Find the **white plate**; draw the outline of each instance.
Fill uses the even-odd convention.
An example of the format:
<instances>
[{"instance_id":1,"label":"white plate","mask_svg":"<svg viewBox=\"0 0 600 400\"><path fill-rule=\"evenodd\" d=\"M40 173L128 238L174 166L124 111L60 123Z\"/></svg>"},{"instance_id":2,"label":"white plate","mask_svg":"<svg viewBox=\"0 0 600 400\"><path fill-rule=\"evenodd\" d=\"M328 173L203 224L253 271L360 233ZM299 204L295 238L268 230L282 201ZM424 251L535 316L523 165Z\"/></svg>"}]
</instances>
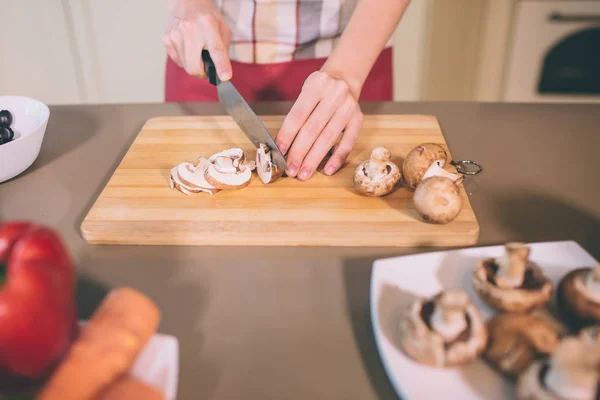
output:
<instances>
[{"instance_id":1,"label":"white plate","mask_svg":"<svg viewBox=\"0 0 600 400\"><path fill-rule=\"evenodd\" d=\"M177 338L171 335L162 334L156 333L140 353L134 363L130 371L131 375L154 387L163 392L165 396L165 400L175 400L177 397L179 366L179 346ZM83 320L78 323L83 327L88 323Z\"/></svg>"},{"instance_id":2,"label":"white plate","mask_svg":"<svg viewBox=\"0 0 600 400\"><path fill-rule=\"evenodd\" d=\"M130 371L133 376L157 388L163 392L166 400L175 400L177 396L179 364L179 348L177 339L174 336L162 334L155 334L139 355Z\"/></svg>"},{"instance_id":3,"label":"white plate","mask_svg":"<svg viewBox=\"0 0 600 400\"><path fill-rule=\"evenodd\" d=\"M399 397L408 400L447 398L466 400L479 399L493 400L515 398L514 385L504 378L483 360L479 359L465 366L452 369L440 369L423 365L407 357L394 343L392 338L398 318L398 311L417 296L431 296L443 289L458 288L466 290L473 302L482 312L486 319L495 314L492 309L479 300L471 286L471 273L478 260L489 257L500 257L504 252L504 246L492 246L431 253L379 260L374 263L371 280L371 316L376 344L386 372ZM531 260L539 264L555 283L572 269L594 266L597 261L574 241L531 244Z\"/></svg>"}]
</instances>

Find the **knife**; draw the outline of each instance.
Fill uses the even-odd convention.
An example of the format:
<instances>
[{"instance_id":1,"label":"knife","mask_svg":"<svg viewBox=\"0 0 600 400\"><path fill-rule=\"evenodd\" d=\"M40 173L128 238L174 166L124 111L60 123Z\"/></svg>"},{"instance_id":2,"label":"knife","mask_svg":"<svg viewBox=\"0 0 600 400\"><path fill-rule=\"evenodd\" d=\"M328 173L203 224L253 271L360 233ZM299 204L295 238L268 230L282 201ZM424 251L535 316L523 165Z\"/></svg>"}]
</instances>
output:
<instances>
[{"instance_id":1,"label":"knife","mask_svg":"<svg viewBox=\"0 0 600 400\"><path fill-rule=\"evenodd\" d=\"M219 100L229 114L254 145L258 149L262 143L271 149L272 160L277 166L287 172L288 168L285 158L276 144L272 136L252 109L237 90L232 83L228 81L224 82L220 80L216 72L216 68L208 51L203 49L202 54L202 59L204 63L204 69L211 84L217 86Z\"/></svg>"}]
</instances>

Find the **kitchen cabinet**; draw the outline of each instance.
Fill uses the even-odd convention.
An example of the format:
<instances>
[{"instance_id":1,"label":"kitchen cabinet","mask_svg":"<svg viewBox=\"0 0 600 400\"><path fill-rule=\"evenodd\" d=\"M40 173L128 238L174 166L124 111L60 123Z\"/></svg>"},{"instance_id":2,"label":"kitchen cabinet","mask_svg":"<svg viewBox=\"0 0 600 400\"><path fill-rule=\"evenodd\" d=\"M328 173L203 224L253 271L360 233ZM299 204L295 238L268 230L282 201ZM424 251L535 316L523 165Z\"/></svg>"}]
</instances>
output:
<instances>
[{"instance_id":1,"label":"kitchen cabinet","mask_svg":"<svg viewBox=\"0 0 600 400\"><path fill-rule=\"evenodd\" d=\"M70 10L74 28L74 38L80 53L80 59L87 96L87 102L96 103L129 103L162 102L163 98L166 55L161 39L167 23L166 0L149 1L145 0L69 0Z\"/></svg>"},{"instance_id":2,"label":"kitchen cabinet","mask_svg":"<svg viewBox=\"0 0 600 400\"><path fill-rule=\"evenodd\" d=\"M47 102L58 104L63 103L77 103L86 99L82 78L82 72L78 64L77 47L73 40L72 29L68 15L68 4L60 0L0 0L2 23L0 27L0 46L2 53L0 64L0 95L25 95Z\"/></svg>"}]
</instances>

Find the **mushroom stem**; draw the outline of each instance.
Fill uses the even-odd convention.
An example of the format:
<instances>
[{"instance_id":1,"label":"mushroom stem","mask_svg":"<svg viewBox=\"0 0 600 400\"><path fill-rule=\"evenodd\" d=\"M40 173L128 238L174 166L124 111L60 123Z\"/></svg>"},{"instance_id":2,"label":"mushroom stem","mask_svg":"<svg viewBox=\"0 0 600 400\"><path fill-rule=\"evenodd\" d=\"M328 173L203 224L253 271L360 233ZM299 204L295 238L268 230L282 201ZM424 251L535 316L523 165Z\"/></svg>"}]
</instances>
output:
<instances>
[{"instance_id":1,"label":"mushroom stem","mask_svg":"<svg viewBox=\"0 0 600 400\"><path fill-rule=\"evenodd\" d=\"M466 329L467 325L465 314L465 310L468 304L468 297L464 292L456 291L446 291L440 296L435 305L434 313L431 318L431 327L442 336L445 342L449 342L453 341Z\"/></svg>"},{"instance_id":2,"label":"mushroom stem","mask_svg":"<svg viewBox=\"0 0 600 400\"><path fill-rule=\"evenodd\" d=\"M498 263L498 269L495 275L495 281L498 287L505 289L519 288L523 283L525 275L526 267L530 251L529 247L521 243L508 243L505 247L505 253Z\"/></svg>"},{"instance_id":3,"label":"mushroom stem","mask_svg":"<svg viewBox=\"0 0 600 400\"><path fill-rule=\"evenodd\" d=\"M443 168L445 164L445 160L435 160L427 170L423 176L422 181L430 177L437 176L449 178L451 180L457 185L461 183L464 177L461 174L453 173L447 171Z\"/></svg>"},{"instance_id":4,"label":"mushroom stem","mask_svg":"<svg viewBox=\"0 0 600 400\"><path fill-rule=\"evenodd\" d=\"M386 148L382 147L377 147L372 151L371 156L369 162L367 162L365 167L367 176L368 176L374 181L380 180L385 177L388 173L388 169L387 164L391 159L391 155L390 151Z\"/></svg>"},{"instance_id":5,"label":"mushroom stem","mask_svg":"<svg viewBox=\"0 0 600 400\"><path fill-rule=\"evenodd\" d=\"M592 270L588 272L585 281L585 285L582 292L586 297L595 302L600 303L600 264L597 264Z\"/></svg>"},{"instance_id":6,"label":"mushroom stem","mask_svg":"<svg viewBox=\"0 0 600 400\"><path fill-rule=\"evenodd\" d=\"M560 398L575 400L585 400L595 398L598 387L598 381L600 378L600 346L574 337L564 338L558 348L550 358L549 369L545 377L544 382L549 389Z\"/></svg>"},{"instance_id":7,"label":"mushroom stem","mask_svg":"<svg viewBox=\"0 0 600 400\"><path fill-rule=\"evenodd\" d=\"M237 159L237 165L234 165L234 161L232 158L226 157L216 157L214 165L215 165L215 169L220 172L225 173L235 174L237 172L237 168L239 165L239 159Z\"/></svg>"}]
</instances>

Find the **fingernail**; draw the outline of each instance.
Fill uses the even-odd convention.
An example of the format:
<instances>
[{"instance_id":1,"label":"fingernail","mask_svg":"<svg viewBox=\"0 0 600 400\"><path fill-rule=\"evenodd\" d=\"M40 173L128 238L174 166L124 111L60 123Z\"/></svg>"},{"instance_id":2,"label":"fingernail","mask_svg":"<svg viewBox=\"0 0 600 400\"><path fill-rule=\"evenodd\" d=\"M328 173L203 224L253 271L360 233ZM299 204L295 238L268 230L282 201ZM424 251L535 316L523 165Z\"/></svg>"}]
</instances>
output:
<instances>
[{"instance_id":1,"label":"fingernail","mask_svg":"<svg viewBox=\"0 0 600 400\"><path fill-rule=\"evenodd\" d=\"M287 175L291 176L295 176L295 175L297 171L297 166L294 164L292 163L288 165L288 168Z\"/></svg>"},{"instance_id":2,"label":"fingernail","mask_svg":"<svg viewBox=\"0 0 600 400\"><path fill-rule=\"evenodd\" d=\"M231 75L229 71L223 70L219 72L220 79L224 81L229 80L231 77Z\"/></svg>"},{"instance_id":3,"label":"fingernail","mask_svg":"<svg viewBox=\"0 0 600 400\"><path fill-rule=\"evenodd\" d=\"M303 168L300 173L299 176L299 177L301 180L305 180L311 177L311 171L307 168Z\"/></svg>"},{"instance_id":4,"label":"fingernail","mask_svg":"<svg viewBox=\"0 0 600 400\"><path fill-rule=\"evenodd\" d=\"M325 173L328 175L332 175L335 171L336 169L334 165L330 165L325 168Z\"/></svg>"}]
</instances>

